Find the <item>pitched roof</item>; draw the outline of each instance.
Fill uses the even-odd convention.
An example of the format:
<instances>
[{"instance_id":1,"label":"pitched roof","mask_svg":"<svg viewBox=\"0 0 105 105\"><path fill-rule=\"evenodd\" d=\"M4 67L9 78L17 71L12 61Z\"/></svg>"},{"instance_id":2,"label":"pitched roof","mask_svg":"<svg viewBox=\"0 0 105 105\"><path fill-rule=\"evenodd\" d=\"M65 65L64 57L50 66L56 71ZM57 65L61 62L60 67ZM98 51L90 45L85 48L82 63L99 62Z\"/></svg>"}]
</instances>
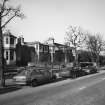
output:
<instances>
[{"instance_id":1,"label":"pitched roof","mask_svg":"<svg viewBox=\"0 0 105 105\"><path fill-rule=\"evenodd\" d=\"M14 34L13 36L12 33L8 32L9 33L4 33L3 36L8 36L12 37L17 38Z\"/></svg>"}]
</instances>

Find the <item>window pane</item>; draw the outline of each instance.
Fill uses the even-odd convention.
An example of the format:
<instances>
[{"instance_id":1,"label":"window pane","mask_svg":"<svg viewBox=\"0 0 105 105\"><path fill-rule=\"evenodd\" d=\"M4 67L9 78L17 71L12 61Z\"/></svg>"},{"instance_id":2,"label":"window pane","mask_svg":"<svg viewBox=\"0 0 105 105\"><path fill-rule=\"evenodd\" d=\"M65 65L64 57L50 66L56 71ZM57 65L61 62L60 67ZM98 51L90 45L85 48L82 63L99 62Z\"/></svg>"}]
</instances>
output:
<instances>
[{"instance_id":1,"label":"window pane","mask_svg":"<svg viewBox=\"0 0 105 105\"><path fill-rule=\"evenodd\" d=\"M12 51L10 51L10 60L13 60L14 56L14 52Z\"/></svg>"},{"instance_id":2,"label":"window pane","mask_svg":"<svg viewBox=\"0 0 105 105\"><path fill-rule=\"evenodd\" d=\"M6 51L6 60L8 60L8 51Z\"/></svg>"},{"instance_id":3,"label":"window pane","mask_svg":"<svg viewBox=\"0 0 105 105\"><path fill-rule=\"evenodd\" d=\"M6 38L6 44L8 44L8 38Z\"/></svg>"}]
</instances>

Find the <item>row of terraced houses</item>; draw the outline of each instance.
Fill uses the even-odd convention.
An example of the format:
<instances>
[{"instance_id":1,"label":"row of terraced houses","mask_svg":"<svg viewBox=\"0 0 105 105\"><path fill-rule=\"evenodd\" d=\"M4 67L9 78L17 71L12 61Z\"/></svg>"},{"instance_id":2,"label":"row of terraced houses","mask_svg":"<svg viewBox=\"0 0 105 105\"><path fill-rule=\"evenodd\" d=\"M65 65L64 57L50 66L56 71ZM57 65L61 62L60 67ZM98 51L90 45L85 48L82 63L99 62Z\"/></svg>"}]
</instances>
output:
<instances>
[{"instance_id":1,"label":"row of terraced houses","mask_svg":"<svg viewBox=\"0 0 105 105\"><path fill-rule=\"evenodd\" d=\"M49 59L48 63L49 62L54 62L54 60L58 58L58 60L63 60L61 61L66 63L71 61L72 51L73 49L68 46L63 44L55 43L54 39L50 39L50 40L46 42L48 43L42 43L38 41L30 42L25 42L23 36L21 36L17 37L11 34L11 32L10 32L3 34L3 38L4 54L4 58L7 65L16 65L16 64L21 66L22 65L26 65L30 62L34 63L38 63L42 61L47 61L48 57Z\"/></svg>"}]
</instances>

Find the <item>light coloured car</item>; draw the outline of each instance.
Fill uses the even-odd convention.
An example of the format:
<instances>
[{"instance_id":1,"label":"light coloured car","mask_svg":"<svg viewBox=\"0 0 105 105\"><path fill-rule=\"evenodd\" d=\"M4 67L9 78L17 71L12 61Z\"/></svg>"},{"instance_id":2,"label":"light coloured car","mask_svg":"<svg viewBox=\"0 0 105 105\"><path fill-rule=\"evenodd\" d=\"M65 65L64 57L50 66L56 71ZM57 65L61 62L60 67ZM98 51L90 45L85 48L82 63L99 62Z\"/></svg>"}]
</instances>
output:
<instances>
[{"instance_id":1,"label":"light coloured car","mask_svg":"<svg viewBox=\"0 0 105 105\"><path fill-rule=\"evenodd\" d=\"M61 77L60 76L60 70L58 69L53 69L52 72L54 76L55 74L56 78L57 79L63 78Z\"/></svg>"},{"instance_id":2,"label":"light coloured car","mask_svg":"<svg viewBox=\"0 0 105 105\"><path fill-rule=\"evenodd\" d=\"M15 84L26 85L36 86L36 85L51 81L51 80L56 79L56 76L51 74L52 73L47 70L41 70L35 69L33 70L24 70L17 75L13 77L13 80Z\"/></svg>"}]
</instances>

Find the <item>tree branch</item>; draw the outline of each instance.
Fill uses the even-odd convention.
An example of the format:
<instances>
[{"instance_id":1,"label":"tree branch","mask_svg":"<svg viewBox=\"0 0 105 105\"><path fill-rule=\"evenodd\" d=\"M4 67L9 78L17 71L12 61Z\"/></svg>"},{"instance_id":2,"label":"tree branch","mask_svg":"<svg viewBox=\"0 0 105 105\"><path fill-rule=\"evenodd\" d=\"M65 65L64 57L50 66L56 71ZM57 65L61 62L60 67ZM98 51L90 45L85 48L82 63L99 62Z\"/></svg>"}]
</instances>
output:
<instances>
[{"instance_id":1,"label":"tree branch","mask_svg":"<svg viewBox=\"0 0 105 105\"><path fill-rule=\"evenodd\" d=\"M2 17L2 18L8 15L12 9L10 7L9 9L5 9L6 11L6 12L3 16L3 13L1 17Z\"/></svg>"},{"instance_id":2,"label":"tree branch","mask_svg":"<svg viewBox=\"0 0 105 105\"><path fill-rule=\"evenodd\" d=\"M1 13L2 15L5 9L5 5L7 1L10 1L8 0L4 0L1 8Z\"/></svg>"},{"instance_id":3,"label":"tree branch","mask_svg":"<svg viewBox=\"0 0 105 105\"><path fill-rule=\"evenodd\" d=\"M4 23L1 27L2 28L4 28L13 18L17 15L14 15Z\"/></svg>"}]
</instances>

